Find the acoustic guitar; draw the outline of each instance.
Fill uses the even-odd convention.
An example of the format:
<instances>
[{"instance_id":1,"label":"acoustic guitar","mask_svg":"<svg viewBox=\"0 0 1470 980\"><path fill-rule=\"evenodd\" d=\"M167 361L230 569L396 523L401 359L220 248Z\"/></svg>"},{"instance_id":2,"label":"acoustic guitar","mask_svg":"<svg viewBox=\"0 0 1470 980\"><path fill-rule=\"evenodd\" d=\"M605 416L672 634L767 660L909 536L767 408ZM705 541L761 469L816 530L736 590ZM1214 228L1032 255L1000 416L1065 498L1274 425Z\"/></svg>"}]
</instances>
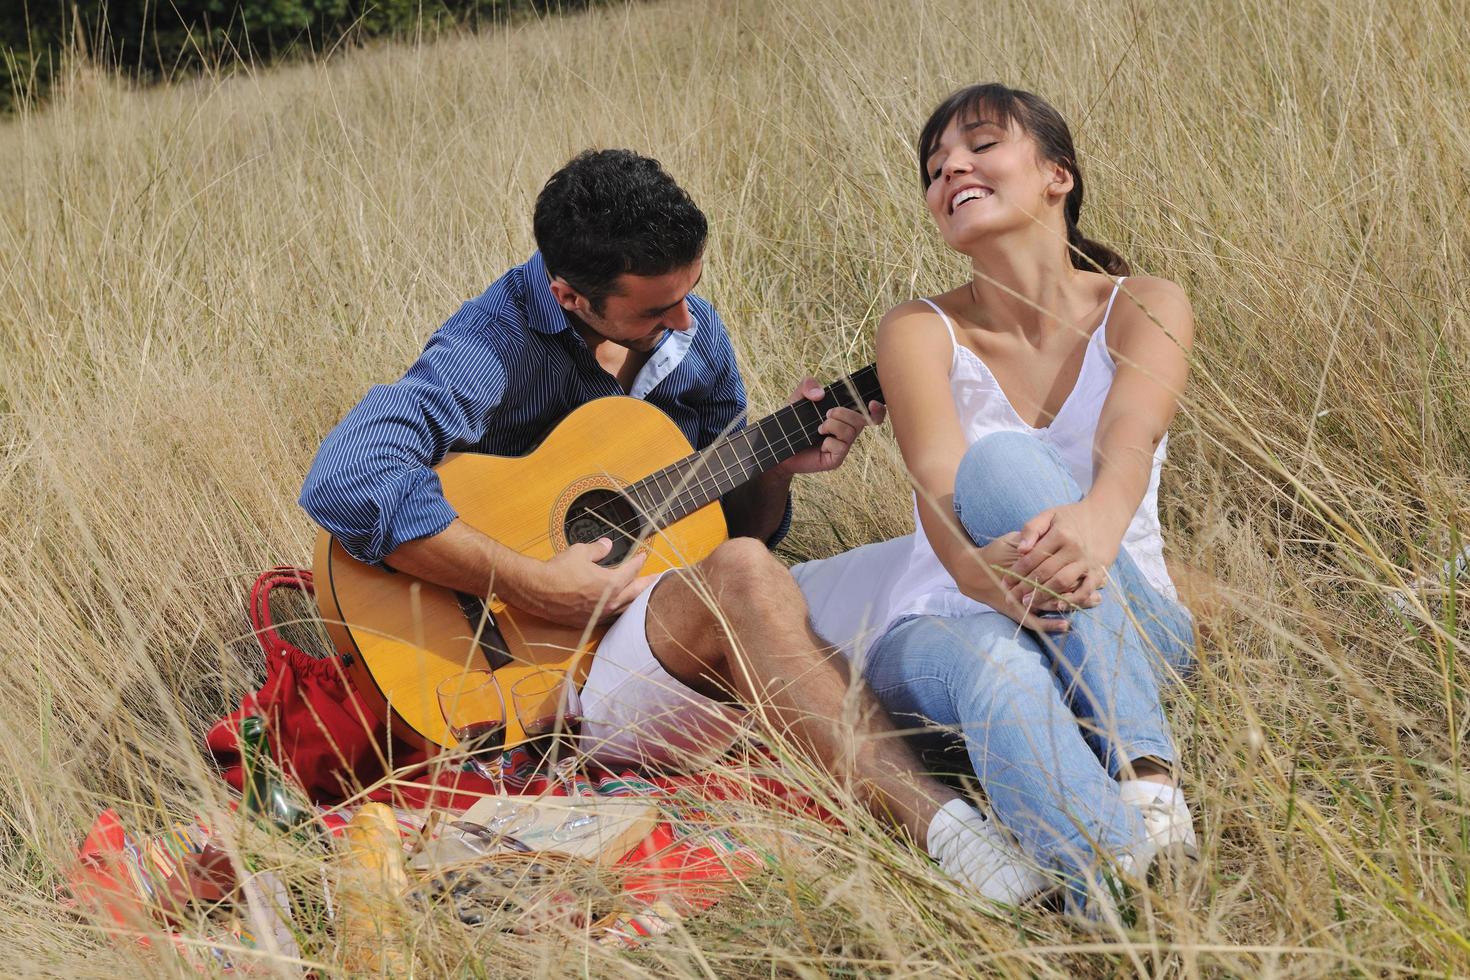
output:
<instances>
[{"instance_id":1,"label":"acoustic guitar","mask_svg":"<svg viewBox=\"0 0 1470 980\"><path fill-rule=\"evenodd\" d=\"M882 397L874 365L827 386L823 401L792 404L696 453L674 422L648 402L630 397L608 397L587 402L570 413L525 457L505 457L469 452L450 453L436 468L446 498L462 520L506 546L544 561L573 544L610 538L614 547L601 564L615 567L642 550L649 554L641 574L691 565L707 556L729 536L719 497L825 437L816 432L831 407L862 407ZM569 627L548 621L496 599L457 593L402 573L356 561L327 532L320 532L314 552L314 576L320 613L360 696L391 725L391 734L422 747L455 745L435 696L438 683L467 669L492 669L506 694L516 679L537 668L566 669L581 684L605 626ZM525 737L512 711L508 711L507 746Z\"/></svg>"}]
</instances>

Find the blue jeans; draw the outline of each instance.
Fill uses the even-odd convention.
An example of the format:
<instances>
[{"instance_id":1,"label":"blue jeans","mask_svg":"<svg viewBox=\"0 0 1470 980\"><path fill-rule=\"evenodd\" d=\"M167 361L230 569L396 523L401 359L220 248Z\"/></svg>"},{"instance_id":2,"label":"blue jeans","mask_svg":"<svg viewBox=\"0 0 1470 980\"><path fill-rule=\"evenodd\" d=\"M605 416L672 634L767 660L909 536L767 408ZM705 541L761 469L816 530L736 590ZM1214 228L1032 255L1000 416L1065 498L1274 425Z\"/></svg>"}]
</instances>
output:
<instances>
[{"instance_id":1,"label":"blue jeans","mask_svg":"<svg viewBox=\"0 0 1470 980\"><path fill-rule=\"evenodd\" d=\"M956 730L963 736L974 771L996 814L1034 859L1070 877L1088 874L1100 855L1117 856L1134 850L1147 836L1140 816L1120 798L1116 777L1128 761L1149 757L1172 763L1176 753L1159 698L1160 677L1187 672L1193 661L1193 628L1188 610L1155 590L1122 550L1109 571L1100 606L1067 614L1070 631L1045 635L1022 629L1004 614L990 610L960 617L912 616L893 625L870 649L863 664L866 681L900 726L912 720ZM957 472L954 507L966 531L979 545L1018 529L1042 510L1080 500L1083 494L1054 449L1027 434L1007 432L987 435L970 447Z\"/></svg>"}]
</instances>

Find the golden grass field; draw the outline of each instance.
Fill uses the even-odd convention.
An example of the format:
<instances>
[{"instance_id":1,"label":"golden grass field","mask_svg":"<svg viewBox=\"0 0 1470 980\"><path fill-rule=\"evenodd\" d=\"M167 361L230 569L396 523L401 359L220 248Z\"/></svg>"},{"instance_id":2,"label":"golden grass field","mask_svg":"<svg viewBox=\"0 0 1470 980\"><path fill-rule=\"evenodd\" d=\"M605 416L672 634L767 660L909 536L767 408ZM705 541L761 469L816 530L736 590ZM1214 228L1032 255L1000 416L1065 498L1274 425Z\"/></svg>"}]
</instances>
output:
<instances>
[{"instance_id":1,"label":"golden grass field","mask_svg":"<svg viewBox=\"0 0 1470 980\"><path fill-rule=\"evenodd\" d=\"M867 363L878 316L897 301L950 287L968 273L928 225L910 145L928 109L955 86L992 78L1040 92L1072 121L1089 184L1083 231L1116 246L1139 270L1178 279L1192 296L1199 329L1192 381L1173 431L1160 500L1170 555L1220 580L1195 683L1170 701L1205 857L1196 894L1161 904L1131 936L1088 935L1051 913L994 914L950 890L926 861L856 814L848 836L791 820L782 839L801 843L711 912L633 953L548 934L524 941L416 922L420 975L796 976L861 975L1449 976L1470 973L1469 580L1442 573L1470 525L1470 108L1469 29L1453 3L1040 0L957 5L918 0L716 0L621 7L431 43L376 46L313 63L137 90L79 68L49 107L0 122L0 973L131 977L185 972L184 961L118 946L54 901L68 859L98 809L115 804L145 828L222 805L226 794L198 751L206 725L258 683L259 656L242 615L244 590L263 567L309 561L313 531L294 499L318 441L370 384L396 377L446 315L531 251L529 210L544 177L584 146L628 146L658 157L710 215L712 232L703 287L728 322L759 412L780 404L801 372L827 376ZM841 472L804 482L787 558L816 556L908 530L908 488L886 430ZM332 976L339 949L323 931L305 934L304 958ZM814 791L842 806L840 791L807 773Z\"/></svg>"}]
</instances>

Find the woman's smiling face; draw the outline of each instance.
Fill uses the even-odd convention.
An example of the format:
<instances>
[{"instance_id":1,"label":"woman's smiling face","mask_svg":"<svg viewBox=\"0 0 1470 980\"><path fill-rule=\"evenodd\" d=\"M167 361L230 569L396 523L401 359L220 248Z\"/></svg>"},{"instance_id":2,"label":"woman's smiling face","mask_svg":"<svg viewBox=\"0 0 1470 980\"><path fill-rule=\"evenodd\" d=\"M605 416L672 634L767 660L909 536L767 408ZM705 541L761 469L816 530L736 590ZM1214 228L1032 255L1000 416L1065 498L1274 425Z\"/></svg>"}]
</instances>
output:
<instances>
[{"instance_id":1,"label":"woman's smiling face","mask_svg":"<svg viewBox=\"0 0 1470 980\"><path fill-rule=\"evenodd\" d=\"M1060 207L1073 183L1068 169L1041 160L1036 141L1013 121L1008 124L986 118L983 110L979 117L958 116L949 123L924 165L928 183L925 193L926 203L946 243L957 250L1005 230L1055 222L1062 232L1066 225Z\"/></svg>"}]
</instances>

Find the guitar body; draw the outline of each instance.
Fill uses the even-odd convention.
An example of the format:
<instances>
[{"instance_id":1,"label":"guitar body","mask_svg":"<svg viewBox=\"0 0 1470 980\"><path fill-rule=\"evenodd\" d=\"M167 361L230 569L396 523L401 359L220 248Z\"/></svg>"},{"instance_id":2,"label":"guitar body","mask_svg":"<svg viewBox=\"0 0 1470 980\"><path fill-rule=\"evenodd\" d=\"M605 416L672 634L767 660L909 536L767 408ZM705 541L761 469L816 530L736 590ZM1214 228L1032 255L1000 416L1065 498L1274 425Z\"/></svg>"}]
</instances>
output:
<instances>
[{"instance_id":1,"label":"guitar body","mask_svg":"<svg viewBox=\"0 0 1470 980\"><path fill-rule=\"evenodd\" d=\"M582 683L604 628L574 628L552 623L493 599L487 605L489 617L466 610L458 594L410 576L357 562L327 532L320 533L314 555L314 575L321 615L359 693L389 722L392 734L419 746L453 746L435 692L438 683L469 668L494 669L509 707L511 684L537 667L567 669ZM462 520L497 541L532 558L547 560L570 546L569 535L579 532L576 517L588 501L610 500L616 492L692 454L692 448L678 427L654 406L632 397L609 397L588 402L572 412L526 457L502 457L473 453L452 453L436 468L445 496ZM709 555L729 534L717 500L635 541L624 535L622 562L645 550L649 556L641 575L689 565ZM509 661L497 667L484 646L492 619ZM508 709L507 746L524 738L513 711ZM595 537L598 530L582 527L583 536Z\"/></svg>"}]
</instances>

